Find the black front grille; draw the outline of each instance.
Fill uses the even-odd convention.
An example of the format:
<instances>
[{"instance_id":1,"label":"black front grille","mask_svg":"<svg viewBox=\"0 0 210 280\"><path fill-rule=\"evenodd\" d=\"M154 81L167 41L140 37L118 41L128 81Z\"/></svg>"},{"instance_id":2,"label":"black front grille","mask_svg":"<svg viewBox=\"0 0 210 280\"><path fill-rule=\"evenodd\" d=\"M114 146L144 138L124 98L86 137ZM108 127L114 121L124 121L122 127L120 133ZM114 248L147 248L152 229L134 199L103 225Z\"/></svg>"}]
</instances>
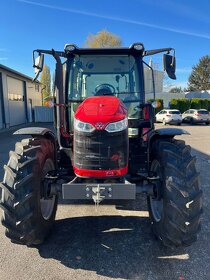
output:
<instances>
[{"instance_id":1,"label":"black front grille","mask_svg":"<svg viewBox=\"0 0 210 280\"><path fill-rule=\"evenodd\" d=\"M127 130L121 131L122 132L109 133L103 129L102 131L96 130L94 132L90 133L79 132L75 130L74 135L74 166L80 169L87 170L114 170L126 167L128 160L128 134Z\"/></svg>"}]
</instances>

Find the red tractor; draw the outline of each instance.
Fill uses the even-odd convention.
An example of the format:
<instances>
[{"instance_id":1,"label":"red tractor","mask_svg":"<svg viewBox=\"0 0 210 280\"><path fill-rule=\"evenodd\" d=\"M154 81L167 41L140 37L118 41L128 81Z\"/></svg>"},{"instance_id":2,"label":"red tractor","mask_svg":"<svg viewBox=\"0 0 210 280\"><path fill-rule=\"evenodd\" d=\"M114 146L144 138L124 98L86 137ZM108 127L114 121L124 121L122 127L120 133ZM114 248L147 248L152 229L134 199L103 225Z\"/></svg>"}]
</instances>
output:
<instances>
[{"instance_id":1,"label":"red tractor","mask_svg":"<svg viewBox=\"0 0 210 280\"><path fill-rule=\"evenodd\" d=\"M5 166L5 174L1 186L3 190L1 204L3 211L2 223L6 228L6 236L16 243L28 245L34 245L42 243L52 227L55 218L59 193L63 199L82 200L88 200L98 204L104 201L135 200L138 193L146 193L148 202L148 206L153 232L164 245L172 247L189 245L195 241L200 227L200 216L202 211L201 192L199 184L199 176L195 166L195 158L191 156L190 147L185 145L184 141L173 139L177 135L187 134L185 130L174 128L154 128L154 112L155 102L149 104L145 99L145 91L144 70L146 66L150 69L154 86L154 75L152 67L143 61L144 57L163 52L164 68L170 78L175 79L175 57L169 53L175 51L171 48L145 50L143 43L137 43L129 47L92 49L88 48L78 48L74 45L66 45L64 51L46 50L37 49L33 53L36 79L43 68L44 54L51 54L56 59L55 82L55 100L54 104L56 135L49 129L37 127L20 129L15 134L32 136L15 144L15 151L10 153L9 163Z\"/></svg>"}]
</instances>

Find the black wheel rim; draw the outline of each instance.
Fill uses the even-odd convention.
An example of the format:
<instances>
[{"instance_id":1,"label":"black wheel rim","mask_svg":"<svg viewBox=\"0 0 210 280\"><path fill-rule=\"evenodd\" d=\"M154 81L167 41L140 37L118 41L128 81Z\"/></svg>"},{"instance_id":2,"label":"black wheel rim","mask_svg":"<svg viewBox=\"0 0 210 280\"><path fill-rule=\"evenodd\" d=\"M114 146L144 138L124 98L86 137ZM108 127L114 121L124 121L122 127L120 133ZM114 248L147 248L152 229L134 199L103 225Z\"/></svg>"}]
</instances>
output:
<instances>
[{"instance_id":1,"label":"black wheel rim","mask_svg":"<svg viewBox=\"0 0 210 280\"><path fill-rule=\"evenodd\" d=\"M158 191L155 196L151 196L149 197L150 201L150 205L152 214L155 221L158 222L161 220L163 211L163 198L158 195ZM152 164L151 165L151 171L155 172L156 174L160 179L162 182L162 177L161 166L158 160L153 160ZM156 188L160 187L157 183Z\"/></svg>"},{"instance_id":2,"label":"black wheel rim","mask_svg":"<svg viewBox=\"0 0 210 280\"><path fill-rule=\"evenodd\" d=\"M55 203L55 196L54 196L51 198L45 199L41 197L40 198L40 205L42 217L46 220L49 220L53 212L54 207ZM43 179L45 175L47 175L48 172L54 170L54 166L53 162L49 159L45 162L43 169Z\"/></svg>"}]
</instances>

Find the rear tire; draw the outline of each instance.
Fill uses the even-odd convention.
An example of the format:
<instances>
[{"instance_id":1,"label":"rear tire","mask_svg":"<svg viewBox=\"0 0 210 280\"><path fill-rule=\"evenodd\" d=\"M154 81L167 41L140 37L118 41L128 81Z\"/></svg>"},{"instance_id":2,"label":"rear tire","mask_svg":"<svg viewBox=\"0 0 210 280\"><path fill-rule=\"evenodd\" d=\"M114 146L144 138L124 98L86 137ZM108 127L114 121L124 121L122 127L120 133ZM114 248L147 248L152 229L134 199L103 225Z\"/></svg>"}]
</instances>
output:
<instances>
[{"instance_id":1,"label":"rear tire","mask_svg":"<svg viewBox=\"0 0 210 280\"><path fill-rule=\"evenodd\" d=\"M10 152L10 157L7 166L5 166L5 173L3 181L1 185L2 189L2 200L0 205L3 210L2 224L6 227L5 235L15 243L29 245L37 245L42 243L52 227L55 217L57 206L57 196L54 196L50 199L43 199L42 182L46 174L50 171L54 170L54 144L49 140L43 138L39 139L25 139L20 142L16 143L15 152Z\"/></svg>"},{"instance_id":2,"label":"rear tire","mask_svg":"<svg viewBox=\"0 0 210 280\"><path fill-rule=\"evenodd\" d=\"M190 147L185 145L184 141L172 139L161 139L153 142L152 153L151 171L160 177L160 193L154 197L148 195L148 207L153 231L155 235L165 246L174 247L191 245L197 238L197 234L200 229L200 216L202 212L202 199L201 201L202 192L199 185L199 175L196 170L195 165L195 158L190 155Z\"/></svg>"}]
</instances>

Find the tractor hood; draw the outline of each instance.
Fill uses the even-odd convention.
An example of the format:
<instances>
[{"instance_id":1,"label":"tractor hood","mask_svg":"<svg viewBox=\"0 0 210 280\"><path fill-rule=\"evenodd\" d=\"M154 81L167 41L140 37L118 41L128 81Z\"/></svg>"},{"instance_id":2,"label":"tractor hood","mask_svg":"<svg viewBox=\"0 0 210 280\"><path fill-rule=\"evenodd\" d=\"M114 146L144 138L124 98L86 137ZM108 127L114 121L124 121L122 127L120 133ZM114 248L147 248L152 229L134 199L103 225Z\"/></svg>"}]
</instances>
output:
<instances>
[{"instance_id":1,"label":"tractor hood","mask_svg":"<svg viewBox=\"0 0 210 280\"><path fill-rule=\"evenodd\" d=\"M90 123L95 126L98 122L99 123L107 124L111 122L115 122L121 120L125 118L127 114L127 110L125 106L123 104L117 97L113 96L94 96L88 98L81 103L77 110L75 114L75 118L81 121L85 122Z\"/></svg>"}]
</instances>

